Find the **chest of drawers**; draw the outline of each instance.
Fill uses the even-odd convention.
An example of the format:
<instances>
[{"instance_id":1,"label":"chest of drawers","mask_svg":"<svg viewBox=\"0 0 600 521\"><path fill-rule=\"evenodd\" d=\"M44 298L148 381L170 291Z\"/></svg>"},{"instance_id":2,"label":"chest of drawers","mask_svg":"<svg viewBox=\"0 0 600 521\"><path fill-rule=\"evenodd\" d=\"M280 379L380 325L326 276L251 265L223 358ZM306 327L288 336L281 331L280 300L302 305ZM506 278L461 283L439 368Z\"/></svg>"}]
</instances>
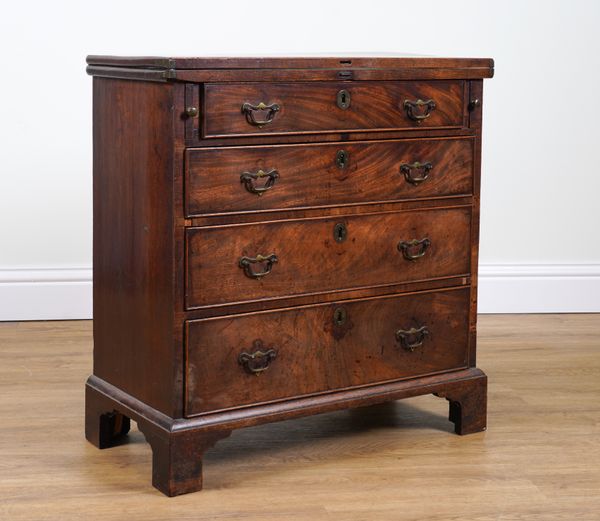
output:
<instances>
[{"instance_id":1,"label":"chest of drawers","mask_svg":"<svg viewBox=\"0 0 600 521\"><path fill-rule=\"evenodd\" d=\"M425 394L446 397L457 434L468 434L486 429L486 375L476 367L476 316L482 81L493 74L492 60L401 57L319 58L140 58L89 56L88 71L93 77L94 173L94 370L86 385L86 438L101 449L110 446L127 433L132 418L153 448L153 485L169 496L201 489L203 451L236 428Z\"/></svg>"}]
</instances>

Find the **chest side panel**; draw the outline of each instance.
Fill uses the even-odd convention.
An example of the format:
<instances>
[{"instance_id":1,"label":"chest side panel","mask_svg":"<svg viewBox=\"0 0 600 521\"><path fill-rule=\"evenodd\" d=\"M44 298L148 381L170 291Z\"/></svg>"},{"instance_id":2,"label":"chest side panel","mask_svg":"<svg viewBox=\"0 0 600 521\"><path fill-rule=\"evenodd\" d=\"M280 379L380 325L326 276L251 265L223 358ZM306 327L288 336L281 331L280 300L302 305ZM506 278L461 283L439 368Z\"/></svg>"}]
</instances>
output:
<instances>
[{"instance_id":1,"label":"chest side panel","mask_svg":"<svg viewBox=\"0 0 600 521\"><path fill-rule=\"evenodd\" d=\"M172 200L173 176L172 88L168 84L100 78L94 78L94 236L93 240L94 314L94 374L161 412L172 415L177 408L174 397L174 382L180 369L175 367L173 352L173 251L174 245Z\"/></svg>"}]
</instances>

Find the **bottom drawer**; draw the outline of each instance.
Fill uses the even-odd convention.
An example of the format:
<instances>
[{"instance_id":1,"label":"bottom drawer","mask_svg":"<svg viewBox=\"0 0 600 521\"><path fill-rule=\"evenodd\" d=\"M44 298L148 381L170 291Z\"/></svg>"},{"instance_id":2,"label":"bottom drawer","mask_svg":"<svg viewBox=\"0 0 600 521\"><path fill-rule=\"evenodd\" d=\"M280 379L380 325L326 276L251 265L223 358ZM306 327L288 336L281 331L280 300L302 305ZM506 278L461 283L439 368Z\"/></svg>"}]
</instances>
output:
<instances>
[{"instance_id":1,"label":"bottom drawer","mask_svg":"<svg viewBox=\"0 0 600 521\"><path fill-rule=\"evenodd\" d=\"M469 287L445 290L354 300L227 317L194 320L186 322L186 416L192 416L208 412L382 382L462 368L467 366L469 310Z\"/></svg>"}]
</instances>

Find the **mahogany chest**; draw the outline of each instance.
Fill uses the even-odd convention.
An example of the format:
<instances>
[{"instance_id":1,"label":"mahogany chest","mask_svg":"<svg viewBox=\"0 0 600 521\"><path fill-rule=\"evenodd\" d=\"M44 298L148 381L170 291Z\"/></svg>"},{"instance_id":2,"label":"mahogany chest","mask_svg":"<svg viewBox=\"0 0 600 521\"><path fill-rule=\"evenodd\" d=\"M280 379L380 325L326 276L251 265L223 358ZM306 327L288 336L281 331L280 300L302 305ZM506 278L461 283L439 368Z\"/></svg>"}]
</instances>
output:
<instances>
[{"instance_id":1,"label":"mahogany chest","mask_svg":"<svg viewBox=\"0 0 600 521\"><path fill-rule=\"evenodd\" d=\"M235 428L425 394L446 397L457 434L466 434L486 429L486 375L476 367L476 319L480 165L483 79L493 76L491 59L391 57L327 58L148 58L89 56L87 72L93 76L94 308L94 370L86 385L86 438L99 448L109 447L126 434L133 418L153 450L153 485L169 496L201 489L203 452Z\"/></svg>"}]
</instances>

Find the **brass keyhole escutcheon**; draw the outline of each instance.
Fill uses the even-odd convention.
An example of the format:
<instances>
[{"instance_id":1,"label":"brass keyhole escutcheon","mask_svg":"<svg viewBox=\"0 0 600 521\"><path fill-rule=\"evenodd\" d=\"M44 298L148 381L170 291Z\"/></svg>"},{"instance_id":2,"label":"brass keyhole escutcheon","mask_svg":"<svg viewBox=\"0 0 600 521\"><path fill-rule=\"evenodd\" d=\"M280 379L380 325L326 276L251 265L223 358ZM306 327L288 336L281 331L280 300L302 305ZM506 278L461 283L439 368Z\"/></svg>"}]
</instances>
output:
<instances>
[{"instance_id":1,"label":"brass keyhole escutcheon","mask_svg":"<svg viewBox=\"0 0 600 521\"><path fill-rule=\"evenodd\" d=\"M337 223L334 227L334 238L336 242L340 243L345 241L347 237L347 228L345 224L343 223Z\"/></svg>"},{"instance_id":2,"label":"brass keyhole escutcheon","mask_svg":"<svg viewBox=\"0 0 600 521\"><path fill-rule=\"evenodd\" d=\"M338 168L343 169L347 166L349 158L349 153L344 150L340 150L336 153L336 157L335 162L338 167Z\"/></svg>"},{"instance_id":3,"label":"brass keyhole escutcheon","mask_svg":"<svg viewBox=\"0 0 600 521\"><path fill-rule=\"evenodd\" d=\"M334 310L333 317L334 324L337 326L341 326L345 324L347 317L347 311L343 307L339 307Z\"/></svg>"},{"instance_id":4,"label":"brass keyhole escutcheon","mask_svg":"<svg viewBox=\"0 0 600 521\"><path fill-rule=\"evenodd\" d=\"M351 96L350 94L347 90L343 89L337 93L337 105L340 109L345 110L349 108L350 106L351 100Z\"/></svg>"}]
</instances>

